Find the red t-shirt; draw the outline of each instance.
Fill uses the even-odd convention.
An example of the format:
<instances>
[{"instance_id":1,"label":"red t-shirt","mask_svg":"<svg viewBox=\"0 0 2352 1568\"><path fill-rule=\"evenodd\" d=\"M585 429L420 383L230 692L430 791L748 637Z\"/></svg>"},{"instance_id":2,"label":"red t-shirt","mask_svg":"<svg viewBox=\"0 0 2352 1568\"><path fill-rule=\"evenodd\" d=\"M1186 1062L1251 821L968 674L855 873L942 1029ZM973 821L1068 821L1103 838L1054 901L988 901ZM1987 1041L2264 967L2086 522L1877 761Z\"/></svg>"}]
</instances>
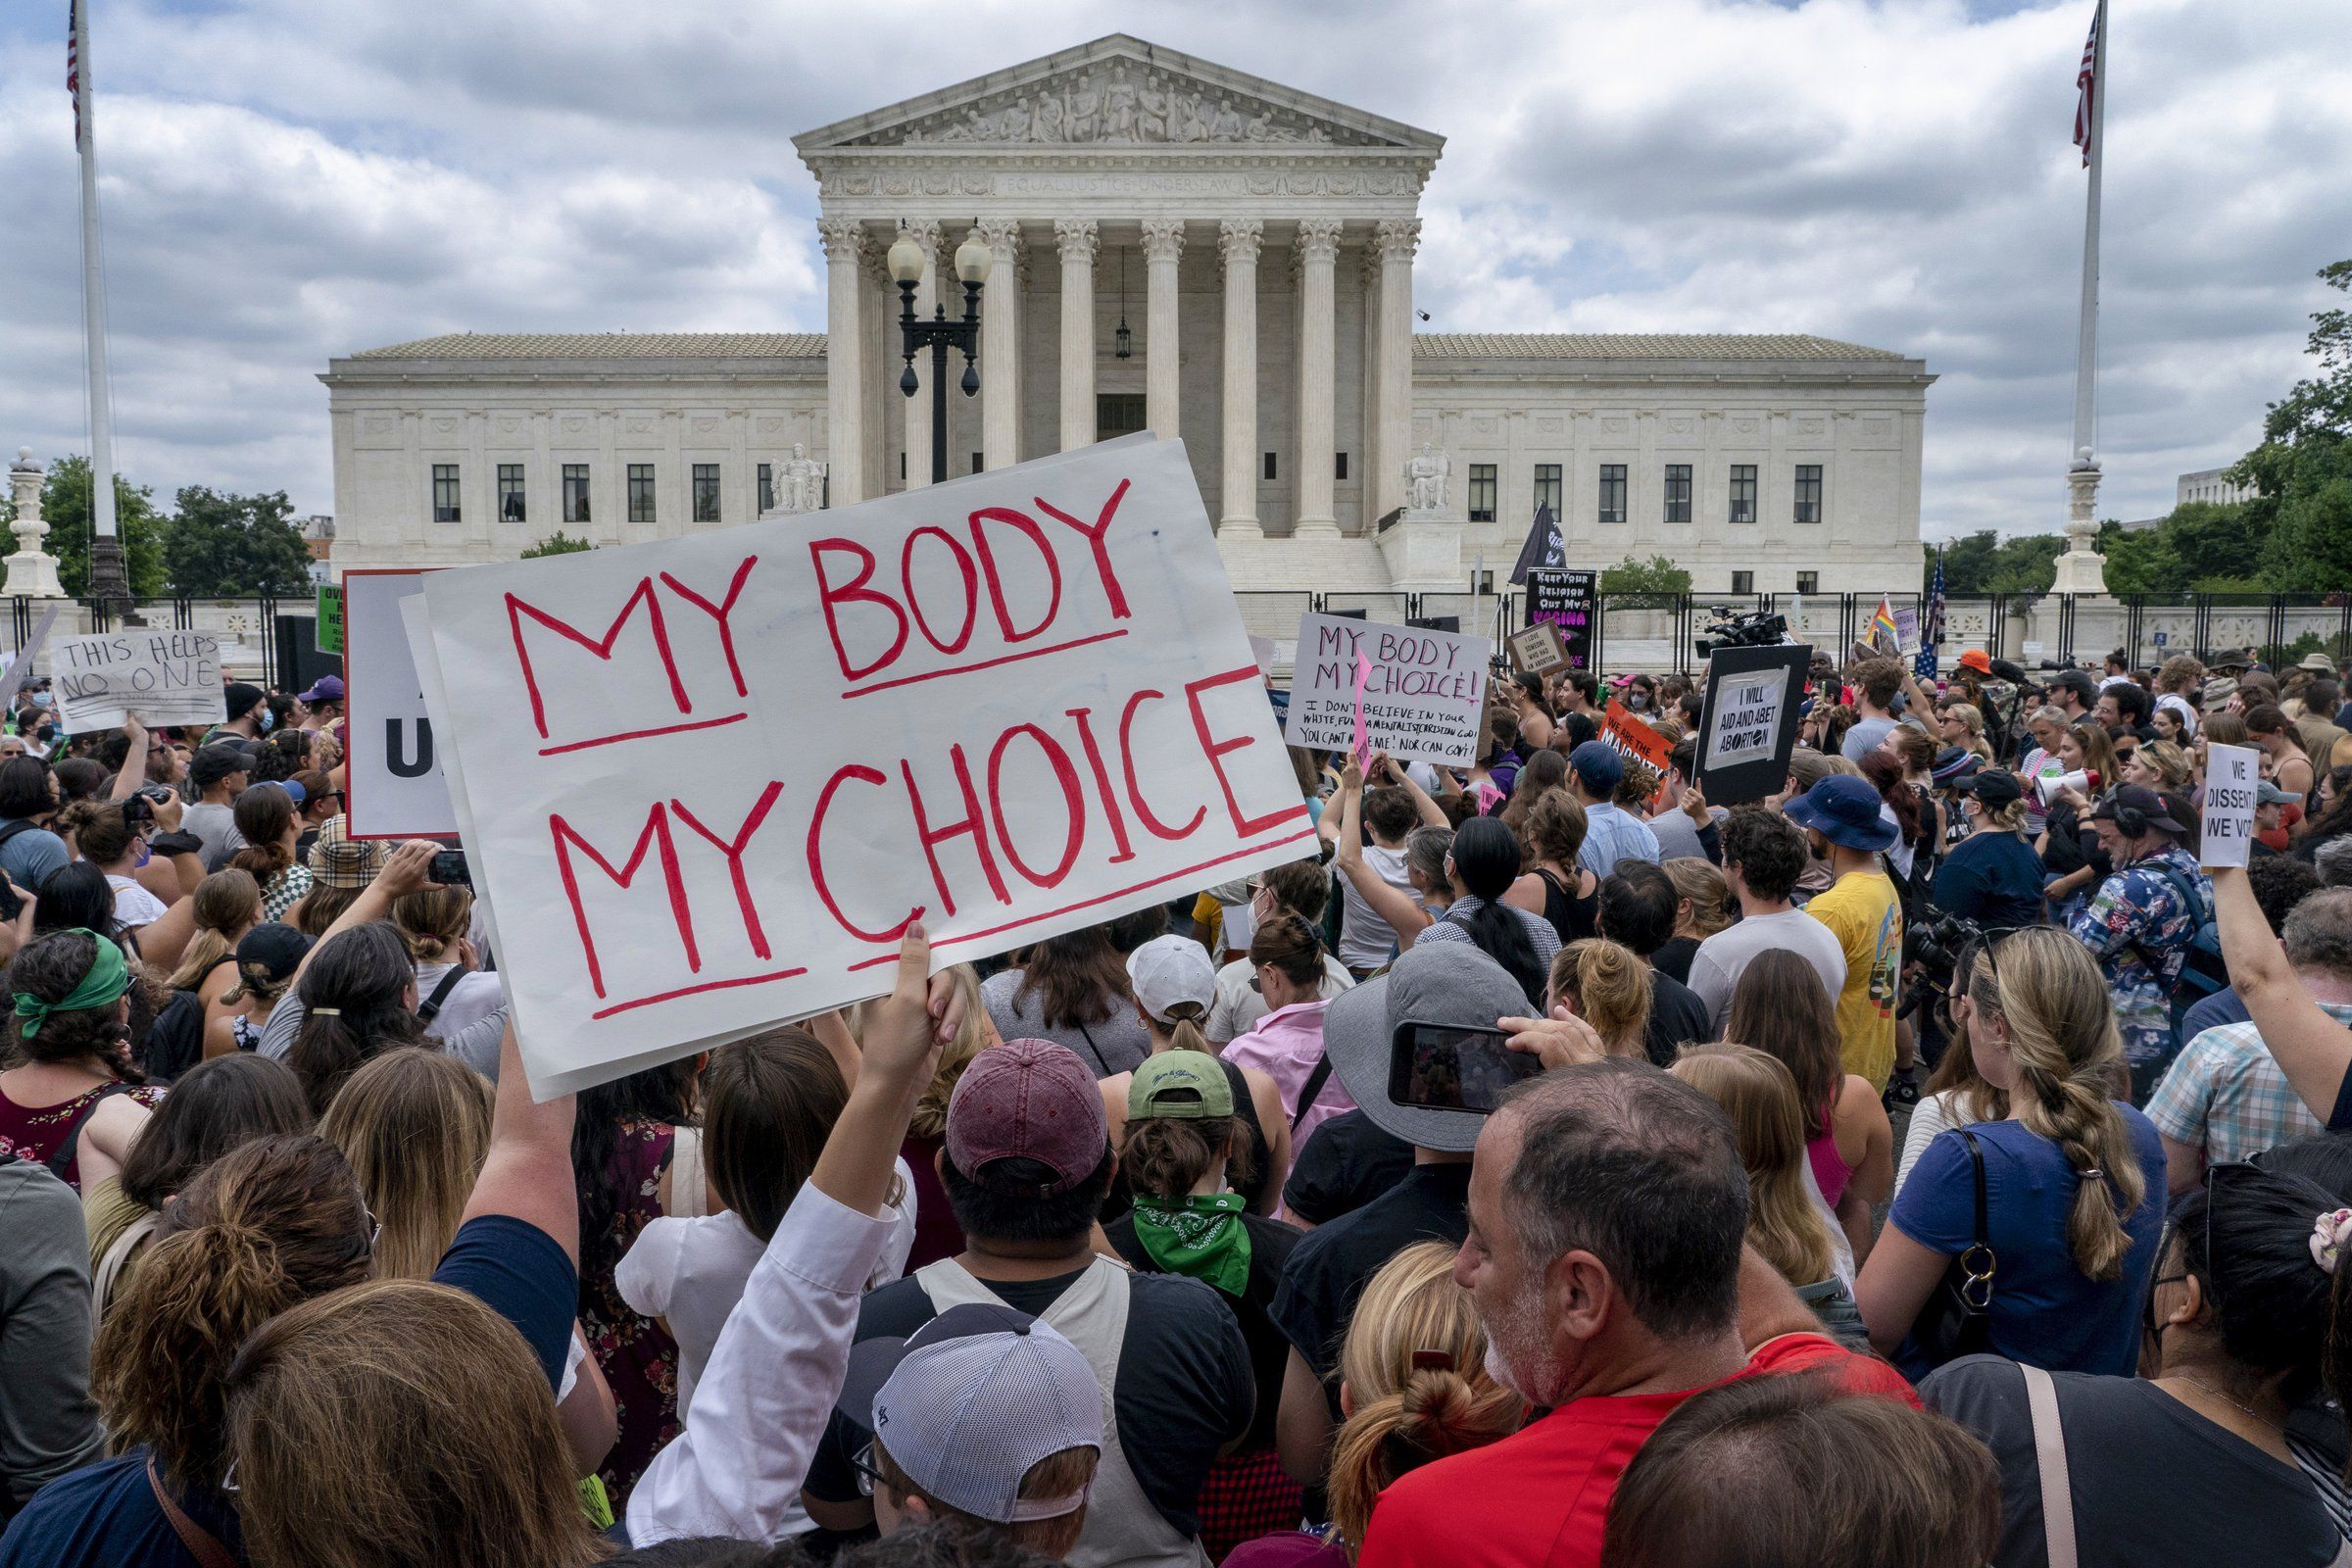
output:
<instances>
[{"instance_id":1,"label":"red t-shirt","mask_svg":"<svg viewBox=\"0 0 2352 1568\"><path fill-rule=\"evenodd\" d=\"M1381 1494L1356 1568L1572 1568L1599 1563L1607 1510L1617 1480L1646 1438L1683 1402L1702 1389L1649 1395L1579 1397L1507 1440L1437 1461L1401 1477ZM1758 1349L1739 1377L1835 1367L1853 1391L1920 1403L1908 1381L1882 1360L1854 1354L1819 1335L1794 1334L1773 1339Z\"/></svg>"}]
</instances>

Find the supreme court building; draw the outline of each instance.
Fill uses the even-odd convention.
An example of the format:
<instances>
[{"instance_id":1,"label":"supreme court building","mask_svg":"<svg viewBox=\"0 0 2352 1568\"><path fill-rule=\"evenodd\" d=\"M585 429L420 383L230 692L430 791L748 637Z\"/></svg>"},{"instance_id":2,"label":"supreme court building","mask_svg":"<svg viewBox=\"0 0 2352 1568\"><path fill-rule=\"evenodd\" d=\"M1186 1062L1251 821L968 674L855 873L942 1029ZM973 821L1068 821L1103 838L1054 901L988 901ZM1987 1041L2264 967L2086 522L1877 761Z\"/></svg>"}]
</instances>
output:
<instances>
[{"instance_id":1,"label":"supreme court building","mask_svg":"<svg viewBox=\"0 0 2352 1568\"><path fill-rule=\"evenodd\" d=\"M794 143L816 180L828 286L826 332L458 334L359 352L329 364L339 566L454 564L509 558L558 530L601 544L637 542L924 485L931 481L931 388L902 395L898 297L883 257L903 232L929 256L915 303L961 309L952 256L968 237L988 247L976 397L948 392L949 472L1000 466L1140 429L1183 438L1237 588L1463 589L1476 563L1502 578L1540 502L1559 517L1572 565L1665 554L1689 568L1699 592L1900 591L1917 587L1925 364L1900 353L1805 335L1418 332L1413 291L1421 195L1445 145L1439 135L1126 36L1114 35L804 133ZM1408 463L1445 472L1408 511Z\"/></svg>"}]
</instances>

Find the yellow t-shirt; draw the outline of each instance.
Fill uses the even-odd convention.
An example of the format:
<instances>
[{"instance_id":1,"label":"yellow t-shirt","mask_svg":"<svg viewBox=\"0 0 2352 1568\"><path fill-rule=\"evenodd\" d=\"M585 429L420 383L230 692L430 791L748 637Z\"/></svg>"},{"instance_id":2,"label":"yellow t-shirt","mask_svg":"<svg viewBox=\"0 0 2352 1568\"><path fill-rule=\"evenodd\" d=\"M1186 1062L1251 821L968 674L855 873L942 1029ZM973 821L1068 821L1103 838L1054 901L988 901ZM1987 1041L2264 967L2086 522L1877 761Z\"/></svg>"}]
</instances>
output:
<instances>
[{"instance_id":1,"label":"yellow t-shirt","mask_svg":"<svg viewBox=\"0 0 2352 1568\"><path fill-rule=\"evenodd\" d=\"M1898 989L1902 936L1901 906L1892 881L1879 872L1848 872L1803 906L1837 936L1846 958L1846 979L1836 1005L1844 1070L1868 1079L1876 1090L1884 1093L1895 1058L1895 1008Z\"/></svg>"}]
</instances>

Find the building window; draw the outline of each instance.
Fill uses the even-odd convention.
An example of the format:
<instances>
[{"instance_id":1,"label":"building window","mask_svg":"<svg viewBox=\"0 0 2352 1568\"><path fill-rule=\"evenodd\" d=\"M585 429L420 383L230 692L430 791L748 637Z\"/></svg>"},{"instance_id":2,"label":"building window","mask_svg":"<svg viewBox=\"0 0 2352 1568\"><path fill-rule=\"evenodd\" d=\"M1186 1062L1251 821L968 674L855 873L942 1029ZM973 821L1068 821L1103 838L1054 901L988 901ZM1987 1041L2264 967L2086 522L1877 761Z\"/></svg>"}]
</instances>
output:
<instances>
[{"instance_id":1,"label":"building window","mask_svg":"<svg viewBox=\"0 0 2352 1568\"><path fill-rule=\"evenodd\" d=\"M497 466L498 515L504 521L519 523L526 521L524 466L519 464L502 464Z\"/></svg>"},{"instance_id":2,"label":"building window","mask_svg":"<svg viewBox=\"0 0 2352 1568\"><path fill-rule=\"evenodd\" d=\"M1278 472L1277 454L1273 452L1263 453L1262 475L1264 481L1271 482L1276 481Z\"/></svg>"},{"instance_id":3,"label":"building window","mask_svg":"<svg viewBox=\"0 0 2352 1568\"><path fill-rule=\"evenodd\" d=\"M1495 517L1497 478L1497 466L1490 464L1474 464L1469 466L1468 493L1468 520L1472 522L1493 522Z\"/></svg>"},{"instance_id":4,"label":"building window","mask_svg":"<svg viewBox=\"0 0 2352 1568\"><path fill-rule=\"evenodd\" d=\"M973 451L971 455L971 465L970 471L975 474L984 471L984 454L980 451ZM829 472L827 476L829 483Z\"/></svg>"},{"instance_id":5,"label":"building window","mask_svg":"<svg viewBox=\"0 0 2352 1568\"><path fill-rule=\"evenodd\" d=\"M1335 480L1344 481L1348 478L1348 454L1343 450L1335 454Z\"/></svg>"},{"instance_id":6,"label":"building window","mask_svg":"<svg viewBox=\"0 0 2352 1568\"><path fill-rule=\"evenodd\" d=\"M1813 593L1818 591L1818 571L1802 570L1796 573L1796 593Z\"/></svg>"},{"instance_id":7,"label":"building window","mask_svg":"<svg viewBox=\"0 0 2352 1568\"><path fill-rule=\"evenodd\" d=\"M763 463L757 466L758 504L760 513L763 515L774 508L772 465ZM904 454L902 454L902 465L904 465Z\"/></svg>"},{"instance_id":8,"label":"building window","mask_svg":"<svg viewBox=\"0 0 2352 1568\"><path fill-rule=\"evenodd\" d=\"M440 523L456 523L462 520L460 495L460 469L458 465L432 465L432 498L434 520Z\"/></svg>"},{"instance_id":9,"label":"building window","mask_svg":"<svg viewBox=\"0 0 2352 1568\"><path fill-rule=\"evenodd\" d=\"M1793 520L1798 523L1819 523L1822 519L1822 466L1818 465L1798 465L1795 469L1795 481Z\"/></svg>"},{"instance_id":10,"label":"building window","mask_svg":"<svg viewBox=\"0 0 2352 1568\"><path fill-rule=\"evenodd\" d=\"M1665 521L1669 523L1689 523L1691 519L1691 481L1692 467L1689 465L1666 465L1665 469Z\"/></svg>"},{"instance_id":11,"label":"building window","mask_svg":"<svg viewBox=\"0 0 2352 1568\"><path fill-rule=\"evenodd\" d=\"M1559 464L1540 464L1535 466L1533 501L1537 510L1548 508L1555 519L1561 517L1562 498L1562 469Z\"/></svg>"},{"instance_id":12,"label":"building window","mask_svg":"<svg viewBox=\"0 0 2352 1568\"><path fill-rule=\"evenodd\" d=\"M565 464L562 469L563 500L563 523L587 523L591 520L589 466L585 464Z\"/></svg>"},{"instance_id":13,"label":"building window","mask_svg":"<svg viewBox=\"0 0 2352 1568\"><path fill-rule=\"evenodd\" d=\"M651 464L631 464L626 466L626 482L627 521L631 524L653 524L656 520L655 466Z\"/></svg>"},{"instance_id":14,"label":"building window","mask_svg":"<svg viewBox=\"0 0 2352 1568\"><path fill-rule=\"evenodd\" d=\"M1732 574L1732 592L1739 595L1747 595L1753 593L1753 570L1735 570Z\"/></svg>"},{"instance_id":15,"label":"building window","mask_svg":"<svg viewBox=\"0 0 2352 1568\"><path fill-rule=\"evenodd\" d=\"M706 523L714 524L720 522L720 466L716 464L697 464L692 466L693 501L693 521L698 524Z\"/></svg>"},{"instance_id":16,"label":"building window","mask_svg":"<svg viewBox=\"0 0 2352 1568\"><path fill-rule=\"evenodd\" d=\"M1753 465L1733 465L1730 470L1730 521L1735 524L1753 523L1757 520L1757 466Z\"/></svg>"},{"instance_id":17,"label":"building window","mask_svg":"<svg viewBox=\"0 0 2352 1568\"><path fill-rule=\"evenodd\" d=\"M1620 464L1605 464L1600 466L1598 518L1601 523L1624 523L1627 519L1627 466Z\"/></svg>"}]
</instances>

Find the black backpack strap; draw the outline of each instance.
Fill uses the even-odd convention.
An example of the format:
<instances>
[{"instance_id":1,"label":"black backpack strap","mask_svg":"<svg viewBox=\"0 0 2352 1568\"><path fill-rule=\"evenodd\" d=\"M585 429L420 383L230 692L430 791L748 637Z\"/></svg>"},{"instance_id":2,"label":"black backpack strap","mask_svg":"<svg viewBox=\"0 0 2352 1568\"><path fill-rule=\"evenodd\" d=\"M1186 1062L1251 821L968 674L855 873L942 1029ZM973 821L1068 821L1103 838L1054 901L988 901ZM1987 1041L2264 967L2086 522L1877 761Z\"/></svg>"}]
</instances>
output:
<instances>
[{"instance_id":1,"label":"black backpack strap","mask_svg":"<svg viewBox=\"0 0 2352 1568\"><path fill-rule=\"evenodd\" d=\"M1302 1087L1297 1108L1290 1120L1294 1134L1307 1112L1316 1102L1322 1089L1329 1079L1333 1070L1332 1060L1327 1053L1316 1061Z\"/></svg>"},{"instance_id":2,"label":"black backpack strap","mask_svg":"<svg viewBox=\"0 0 2352 1568\"><path fill-rule=\"evenodd\" d=\"M0 826L0 847L4 845L20 834L36 829L40 824L28 819L17 819Z\"/></svg>"},{"instance_id":3,"label":"black backpack strap","mask_svg":"<svg viewBox=\"0 0 2352 1568\"><path fill-rule=\"evenodd\" d=\"M49 1170L62 1181L66 1180L65 1169L75 1160L79 1138L87 1122L105 1101L135 1088L130 1083L115 1082L101 1087L91 1095L70 1123L57 1151L47 1162Z\"/></svg>"},{"instance_id":4,"label":"black backpack strap","mask_svg":"<svg viewBox=\"0 0 2352 1568\"><path fill-rule=\"evenodd\" d=\"M418 1008L416 1013L419 1023L429 1023L436 1017L449 996L467 971L462 965L453 964Z\"/></svg>"}]
</instances>

